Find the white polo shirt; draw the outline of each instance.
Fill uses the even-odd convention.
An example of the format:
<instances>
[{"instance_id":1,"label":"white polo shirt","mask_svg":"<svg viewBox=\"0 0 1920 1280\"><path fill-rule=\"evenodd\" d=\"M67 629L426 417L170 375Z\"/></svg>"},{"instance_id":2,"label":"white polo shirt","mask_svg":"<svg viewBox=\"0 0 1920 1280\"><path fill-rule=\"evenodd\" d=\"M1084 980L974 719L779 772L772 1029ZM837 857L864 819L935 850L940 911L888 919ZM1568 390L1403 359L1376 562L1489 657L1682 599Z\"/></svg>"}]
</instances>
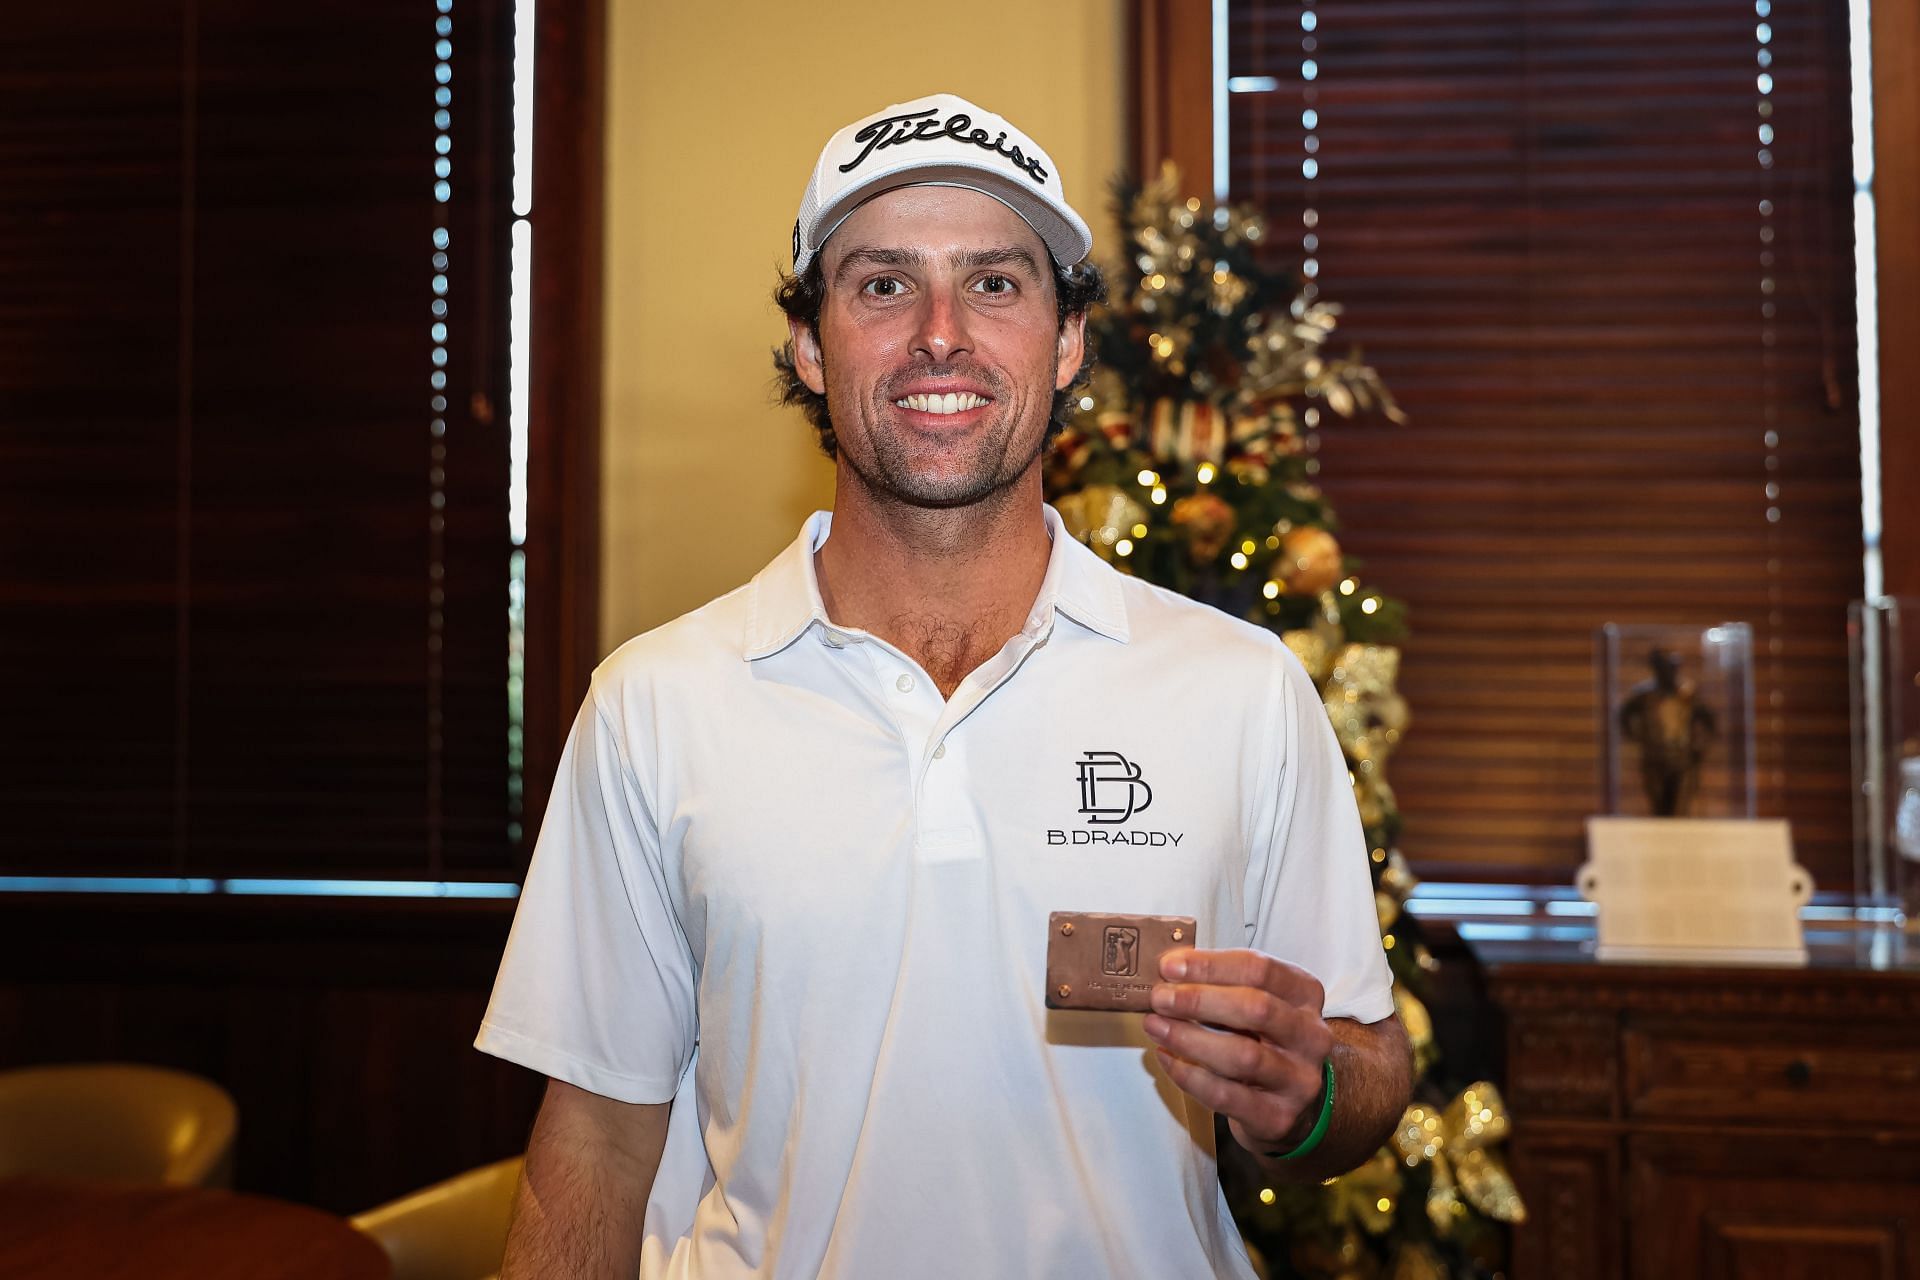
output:
<instances>
[{"instance_id":1,"label":"white polo shirt","mask_svg":"<svg viewBox=\"0 0 1920 1280\"><path fill-rule=\"evenodd\" d=\"M747 586L625 645L598 668L564 756L477 1047L612 1099L673 1104L667 1149L648 1208L644 1277L994 1277L1251 1277L1217 1179L1211 1116L1160 1072L1138 1015L1047 1011L1042 1001L1048 914L1055 910L1193 915L1202 947L1255 947L1311 970L1326 987L1325 1015L1375 1022L1393 1012L1362 833L1344 762L1311 678L1273 634L1117 572L1065 533L1049 508L1050 562L1027 626L945 700L922 668L889 643L826 618L811 557L831 531L826 512Z\"/></svg>"}]
</instances>

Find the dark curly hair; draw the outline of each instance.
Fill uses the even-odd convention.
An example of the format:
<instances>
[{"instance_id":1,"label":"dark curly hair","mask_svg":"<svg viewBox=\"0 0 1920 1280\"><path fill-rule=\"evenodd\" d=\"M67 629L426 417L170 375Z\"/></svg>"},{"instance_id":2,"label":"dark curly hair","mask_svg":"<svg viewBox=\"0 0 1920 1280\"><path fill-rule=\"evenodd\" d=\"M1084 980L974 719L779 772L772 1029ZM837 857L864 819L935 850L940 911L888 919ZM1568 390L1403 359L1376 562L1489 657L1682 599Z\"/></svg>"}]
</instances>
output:
<instances>
[{"instance_id":1,"label":"dark curly hair","mask_svg":"<svg viewBox=\"0 0 1920 1280\"><path fill-rule=\"evenodd\" d=\"M816 432L820 449L830 458L837 456L837 440L825 395L813 391L801 380L796 368L792 340L773 350L776 395L781 404L800 407ZM1058 323L1063 328L1071 316L1083 315L1094 305L1107 299L1106 283L1098 266L1089 260L1072 267L1061 268L1049 255L1056 295ZM804 324L817 335L819 318L827 291L820 258L818 254L801 275L782 274L773 298L787 316ZM1093 344L1088 340L1080 367L1068 387L1054 393L1045 443L1051 444L1071 418L1073 407L1086 386L1094 361Z\"/></svg>"}]
</instances>

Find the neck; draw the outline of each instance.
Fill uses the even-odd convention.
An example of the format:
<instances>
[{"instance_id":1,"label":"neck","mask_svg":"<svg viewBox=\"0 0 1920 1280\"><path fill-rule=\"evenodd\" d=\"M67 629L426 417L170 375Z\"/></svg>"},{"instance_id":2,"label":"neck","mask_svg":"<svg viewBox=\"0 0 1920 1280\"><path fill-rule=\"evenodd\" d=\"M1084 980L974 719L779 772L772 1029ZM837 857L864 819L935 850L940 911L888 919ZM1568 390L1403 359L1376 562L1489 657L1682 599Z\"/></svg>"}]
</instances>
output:
<instances>
[{"instance_id":1,"label":"neck","mask_svg":"<svg viewBox=\"0 0 1920 1280\"><path fill-rule=\"evenodd\" d=\"M1012 485L977 504L959 508L929 509L878 499L842 464L838 476L831 538L815 555L816 573L828 615L837 624L861 629L888 641L919 662L946 695L1021 629L1041 586L1050 554L1037 465Z\"/></svg>"}]
</instances>

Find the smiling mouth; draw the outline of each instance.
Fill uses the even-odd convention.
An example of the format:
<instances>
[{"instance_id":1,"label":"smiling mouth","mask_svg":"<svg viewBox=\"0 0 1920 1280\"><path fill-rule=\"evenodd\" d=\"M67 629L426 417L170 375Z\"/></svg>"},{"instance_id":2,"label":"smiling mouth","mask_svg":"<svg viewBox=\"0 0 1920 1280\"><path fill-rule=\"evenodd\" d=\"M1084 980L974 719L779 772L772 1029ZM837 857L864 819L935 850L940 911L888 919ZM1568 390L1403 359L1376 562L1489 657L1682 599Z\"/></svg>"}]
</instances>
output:
<instances>
[{"instance_id":1,"label":"smiling mouth","mask_svg":"<svg viewBox=\"0 0 1920 1280\"><path fill-rule=\"evenodd\" d=\"M992 403L990 399L968 392L958 393L909 395L893 401L897 407L937 415L950 415L980 408Z\"/></svg>"}]
</instances>

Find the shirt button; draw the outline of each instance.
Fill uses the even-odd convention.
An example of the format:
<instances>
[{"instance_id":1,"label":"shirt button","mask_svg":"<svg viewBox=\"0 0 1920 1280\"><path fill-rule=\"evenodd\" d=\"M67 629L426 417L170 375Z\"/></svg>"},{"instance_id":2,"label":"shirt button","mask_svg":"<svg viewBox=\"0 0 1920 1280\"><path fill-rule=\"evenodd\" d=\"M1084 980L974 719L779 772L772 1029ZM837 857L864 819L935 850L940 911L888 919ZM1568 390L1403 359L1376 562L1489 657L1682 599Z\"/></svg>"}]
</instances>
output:
<instances>
[{"instance_id":1,"label":"shirt button","mask_svg":"<svg viewBox=\"0 0 1920 1280\"><path fill-rule=\"evenodd\" d=\"M936 759L943 759L946 753L944 742L936 746L933 756Z\"/></svg>"},{"instance_id":2,"label":"shirt button","mask_svg":"<svg viewBox=\"0 0 1920 1280\"><path fill-rule=\"evenodd\" d=\"M903 693L911 692L915 686L914 678L909 674L903 673L896 678L895 685L898 690Z\"/></svg>"},{"instance_id":3,"label":"shirt button","mask_svg":"<svg viewBox=\"0 0 1920 1280\"><path fill-rule=\"evenodd\" d=\"M829 630L826 634L826 640L832 647L839 648L844 647L848 641L848 637L841 632Z\"/></svg>"}]
</instances>

